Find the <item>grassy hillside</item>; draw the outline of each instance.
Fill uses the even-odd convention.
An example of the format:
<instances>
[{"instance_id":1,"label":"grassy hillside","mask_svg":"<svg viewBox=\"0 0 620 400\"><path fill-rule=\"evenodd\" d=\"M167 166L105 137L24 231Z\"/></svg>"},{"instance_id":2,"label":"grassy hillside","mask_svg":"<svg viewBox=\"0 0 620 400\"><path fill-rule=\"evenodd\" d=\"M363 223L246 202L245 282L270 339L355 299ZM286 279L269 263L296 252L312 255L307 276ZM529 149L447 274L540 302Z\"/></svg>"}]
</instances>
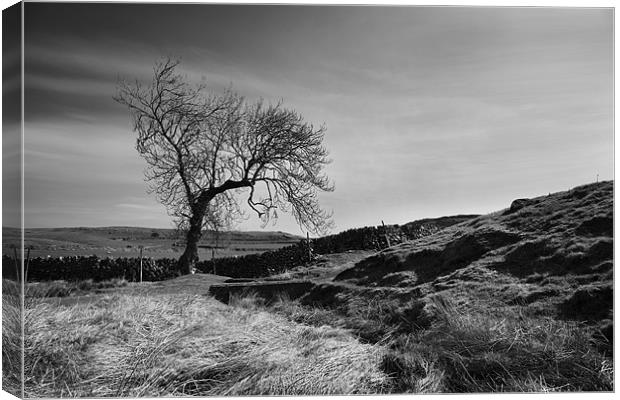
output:
<instances>
[{"instance_id":1,"label":"grassy hillside","mask_svg":"<svg viewBox=\"0 0 620 400\"><path fill-rule=\"evenodd\" d=\"M136 257L139 253L139 246L144 246L144 255L154 258L177 258L184 249L182 236L172 229L161 229L134 227L78 227L74 228L41 228L25 230L25 246L32 247L31 257L86 255L96 255L102 257ZM199 244L199 255L201 259L210 259L214 248L216 257L250 254L280 248L297 242L302 238L283 232L264 232L260 231L244 232L238 231L217 233L209 231L205 233ZM11 254L10 246L19 244L20 229L3 227L3 254Z\"/></svg>"},{"instance_id":2,"label":"grassy hillside","mask_svg":"<svg viewBox=\"0 0 620 400\"><path fill-rule=\"evenodd\" d=\"M459 296L476 296L481 293L492 293L498 299L507 303L529 305L562 318L605 323L612 320L613 263L613 182L605 182L578 187L570 191L514 202L511 208L448 227L439 233L393 247L368 258L338 275L334 280L367 287L402 286L426 293L459 292Z\"/></svg>"},{"instance_id":3,"label":"grassy hillside","mask_svg":"<svg viewBox=\"0 0 620 400\"><path fill-rule=\"evenodd\" d=\"M271 309L296 321L318 326L325 324L347 328L367 343L388 343L389 350L382 363L382 368L390 377L391 391L402 392L574 391L611 391L613 384L613 182L602 182L536 198L516 200L510 208L454 225L433 234L395 246L370 256L339 272L331 282L320 282L298 301L273 305Z\"/></svg>"},{"instance_id":4,"label":"grassy hillside","mask_svg":"<svg viewBox=\"0 0 620 400\"><path fill-rule=\"evenodd\" d=\"M294 301L281 301L265 306L268 310L281 314L293 321L315 326L327 325L347 329L365 343L381 343L387 347L380 366L388 376L388 392L611 391L613 385L613 182L602 182L532 199L518 199L506 209L459 223L367 256L351 265L352 255L337 257L350 263L336 262L337 256L322 257L317 264L298 268L271 279L305 279L314 283L309 291Z\"/></svg>"}]
</instances>

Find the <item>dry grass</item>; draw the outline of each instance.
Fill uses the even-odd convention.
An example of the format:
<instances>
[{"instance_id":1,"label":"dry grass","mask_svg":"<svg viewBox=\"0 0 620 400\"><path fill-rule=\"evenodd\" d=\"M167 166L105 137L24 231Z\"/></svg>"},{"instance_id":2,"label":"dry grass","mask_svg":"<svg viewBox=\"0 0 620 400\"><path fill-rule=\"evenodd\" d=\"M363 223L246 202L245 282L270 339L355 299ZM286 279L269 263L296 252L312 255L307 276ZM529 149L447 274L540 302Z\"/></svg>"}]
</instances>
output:
<instances>
[{"instance_id":1,"label":"dry grass","mask_svg":"<svg viewBox=\"0 0 620 400\"><path fill-rule=\"evenodd\" d=\"M6 391L18 397L22 397L22 337L21 288L15 281L3 280L2 283L2 390Z\"/></svg>"},{"instance_id":2,"label":"dry grass","mask_svg":"<svg viewBox=\"0 0 620 400\"><path fill-rule=\"evenodd\" d=\"M323 285L297 301L291 301L287 296L280 296L279 300L269 305L269 310L285 317L293 321L313 326L320 326L327 325L347 329L365 343L384 343L396 335L420 330L427 326L430 322L424 310L424 302L409 296L395 297L384 292L364 291L349 291L341 286L335 285Z\"/></svg>"},{"instance_id":3,"label":"dry grass","mask_svg":"<svg viewBox=\"0 0 620 400\"><path fill-rule=\"evenodd\" d=\"M84 295L93 292L98 292L107 289L115 289L127 286L131 283L123 278L114 278L112 279L96 282L91 279L73 282L63 280L36 282L27 283L26 288L26 297L31 298L63 297Z\"/></svg>"},{"instance_id":4,"label":"dry grass","mask_svg":"<svg viewBox=\"0 0 620 400\"><path fill-rule=\"evenodd\" d=\"M417 302L398 304L392 301L381 302L375 299L351 299L335 308L305 306L285 298L268 308L296 321L318 326L329 324L348 329L364 341L378 342L389 348L379 366L389 377L387 390L392 393L438 393L523 392L587 391L613 391L613 360L600 351L602 338L582 324L533 315L529 308L521 306L510 306L491 297L464 300L453 292L427 298L427 306L422 310Z\"/></svg>"},{"instance_id":5,"label":"dry grass","mask_svg":"<svg viewBox=\"0 0 620 400\"><path fill-rule=\"evenodd\" d=\"M396 386L403 391L479 392L543 392L566 391L613 391L613 361L596 350L597 340L588 329L574 322L557 321L553 319L529 316L526 308L509 306L486 300L459 306L454 301L438 295L432 299L430 306L435 319L430 328L419 333L397 337L392 344L392 350L385 358L386 372L394 372Z\"/></svg>"},{"instance_id":6,"label":"dry grass","mask_svg":"<svg viewBox=\"0 0 620 400\"><path fill-rule=\"evenodd\" d=\"M377 393L384 389L387 378L378 368L385 349L378 346L361 344L347 331L326 326L321 328L304 326L250 306L255 300L238 300L236 306L226 306L208 297L180 295L144 295L119 294L102 296L95 302L64 307L32 300L25 311L25 397L105 397L244 395L285 395ZM4 328L10 333L10 324Z\"/></svg>"},{"instance_id":7,"label":"dry grass","mask_svg":"<svg viewBox=\"0 0 620 400\"><path fill-rule=\"evenodd\" d=\"M597 338L580 324L529 315L527 307L508 305L488 297L459 303L457 293L430 296L423 311L420 302L381 301L377 299L350 298L337 309L305 306L285 298L269 305L255 295L232 299L229 307L207 297L191 295L121 294L100 296L98 301L65 307L42 302L37 298L29 298L25 312L25 397L105 397L247 395L310 395L379 393L613 391L613 361L597 350ZM5 299L3 341L4 388L19 394L19 343L12 341L19 329L16 311ZM361 344L358 339L375 344Z\"/></svg>"}]
</instances>

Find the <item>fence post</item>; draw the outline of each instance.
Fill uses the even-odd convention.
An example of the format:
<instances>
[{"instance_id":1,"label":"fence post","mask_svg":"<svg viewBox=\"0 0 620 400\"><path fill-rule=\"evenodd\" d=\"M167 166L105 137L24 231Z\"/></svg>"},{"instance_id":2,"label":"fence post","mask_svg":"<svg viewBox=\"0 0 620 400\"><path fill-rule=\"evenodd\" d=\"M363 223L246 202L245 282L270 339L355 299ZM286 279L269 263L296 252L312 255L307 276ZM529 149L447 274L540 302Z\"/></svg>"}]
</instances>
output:
<instances>
[{"instance_id":1,"label":"fence post","mask_svg":"<svg viewBox=\"0 0 620 400\"><path fill-rule=\"evenodd\" d=\"M17 249L15 245L10 246L12 247L14 252L14 256L16 271L16 278L17 282L20 282L21 275L20 270L19 262L17 254Z\"/></svg>"},{"instance_id":2,"label":"fence post","mask_svg":"<svg viewBox=\"0 0 620 400\"><path fill-rule=\"evenodd\" d=\"M139 246L140 252L140 283L142 283L143 279L143 246Z\"/></svg>"},{"instance_id":3,"label":"fence post","mask_svg":"<svg viewBox=\"0 0 620 400\"><path fill-rule=\"evenodd\" d=\"M212 248L212 256L211 260L213 265L213 275L217 275L216 270L215 252L215 250L216 249Z\"/></svg>"},{"instance_id":4,"label":"fence post","mask_svg":"<svg viewBox=\"0 0 620 400\"><path fill-rule=\"evenodd\" d=\"M391 248L390 240L388 234L387 229L385 225L383 220L381 220L384 231L385 237L387 244L388 249L390 246Z\"/></svg>"},{"instance_id":5,"label":"fence post","mask_svg":"<svg viewBox=\"0 0 620 400\"><path fill-rule=\"evenodd\" d=\"M29 266L30 256L30 252L32 248L32 246L29 246L28 249L26 261L23 277L24 282L27 282L27 275Z\"/></svg>"},{"instance_id":6,"label":"fence post","mask_svg":"<svg viewBox=\"0 0 620 400\"><path fill-rule=\"evenodd\" d=\"M309 236L309 232L307 232L307 248L308 258L308 262L310 262L312 261L311 248L310 240Z\"/></svg>"}]
</instances>

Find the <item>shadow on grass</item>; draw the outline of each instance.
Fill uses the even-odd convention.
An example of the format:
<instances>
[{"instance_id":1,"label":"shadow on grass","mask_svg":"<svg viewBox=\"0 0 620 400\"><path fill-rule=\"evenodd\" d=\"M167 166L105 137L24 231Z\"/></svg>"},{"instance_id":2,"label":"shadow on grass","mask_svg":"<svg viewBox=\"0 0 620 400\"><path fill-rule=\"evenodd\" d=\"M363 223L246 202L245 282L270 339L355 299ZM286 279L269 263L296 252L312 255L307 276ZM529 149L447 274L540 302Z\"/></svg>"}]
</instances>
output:
<instances>
[{"instance_id":1,"label":"shadow on grass","mask_svg":"<svg viewBox=\"0 0 620 400\"><path fill-rule=\"evenodd\" d=\"M334 308L305 306L285 298L269 309L301 323L317 326L326 325L343 327L356 334L361 340L381 344L387 348L381 362L381 369L390 376L389 393L437 393L596 391L613 391L613 360L598 349L605 346L605 338L574 321L558 321L551 318L528 316L526 307L510 306L491 299L481 300L475 304L458 304L455 298L436 295L427 299L426 304L419 300L403 304L379 299L351 299Z\"/></svg>"}]
</instances>

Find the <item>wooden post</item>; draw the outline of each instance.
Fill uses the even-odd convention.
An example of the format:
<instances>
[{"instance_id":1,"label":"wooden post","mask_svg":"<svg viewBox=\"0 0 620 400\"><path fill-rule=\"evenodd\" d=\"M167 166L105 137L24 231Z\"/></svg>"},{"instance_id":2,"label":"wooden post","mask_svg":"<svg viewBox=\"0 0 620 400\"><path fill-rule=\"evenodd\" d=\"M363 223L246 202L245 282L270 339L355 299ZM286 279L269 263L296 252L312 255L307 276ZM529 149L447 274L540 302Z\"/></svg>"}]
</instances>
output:
<instances>
[{"instance_id":1,"label":"wooden post","mask_svg":"<svg viewBox=\"0 0 620 400\"><path fill-rule=\"evenodd\" d=\"M309 234L309 232L307 232L307 243L308 261L310 262L312 261L311 248Z\"/></svg>"},{"instance_id":2,"label":"wooden post","mask_svg":"<svg viewBox=\"0 0 620 400\"><path fill-rule=\"evenodd\" d=\"M382 225L384 229L385 237L387 244L388 249L390 246L391 248L390 241L388 234L387 229L385 225L383 219L382 221Z\"/></svg>"},{"instance_id":3,"label":"wooden post","mask_svg":"<svg viewBox=\"0 0 620 400\"><path fill-rule=\"evenodd\" d=\"M143 279L143 246L139 246L140 252L140 283L142 283Z\"/></svg>"},{"instance_id":4,"label":"wooden post","mask_svg":"<svg viewBox=\"0 0 620 400\"><path fill-rule=\"evenodd\" d=\"M17 254L17 250L16 246L12 245L12 247L14 251L14 256L16 271L16 279L19 283L20 281L20 276L21 278L19 263Z\"/></svg>"},{"instance_id":5,"label":"wooden post","mask_svg":"<svg viewBox=\"0 0 620 400\"><path fill-rule=\"evenodd\" d=\"M212 260L211 258L213 265L213 275L216 275L216 271L215 256L215 249L216 248L212 247Z\"/></svg>"},{"instance_id":6,"label":"wooden post","mask_svg":"<svg viewBox=\"0 0 620 400\"><path fill-rule=\"evenodd\" d=\"M30 251L32 247L33 246L29 246L28 249L27 255L25 268L24 272L24 276L23 278L24 282L27 282L27 274L29 265L30 255Z\"/></svg>"},{"instance_id":7,"label":"wooden post","mask_svg":"<svg viewBox=\"0 0 620 400\"><path fill-rule=\"evenodd\" d=\"M213 275L216 275L216 269L215 252L219 245L220 233L218 224L215 225L214 234L215 242L212 248L212 252L213 270Z\"/></svg>"}]
</instances>

